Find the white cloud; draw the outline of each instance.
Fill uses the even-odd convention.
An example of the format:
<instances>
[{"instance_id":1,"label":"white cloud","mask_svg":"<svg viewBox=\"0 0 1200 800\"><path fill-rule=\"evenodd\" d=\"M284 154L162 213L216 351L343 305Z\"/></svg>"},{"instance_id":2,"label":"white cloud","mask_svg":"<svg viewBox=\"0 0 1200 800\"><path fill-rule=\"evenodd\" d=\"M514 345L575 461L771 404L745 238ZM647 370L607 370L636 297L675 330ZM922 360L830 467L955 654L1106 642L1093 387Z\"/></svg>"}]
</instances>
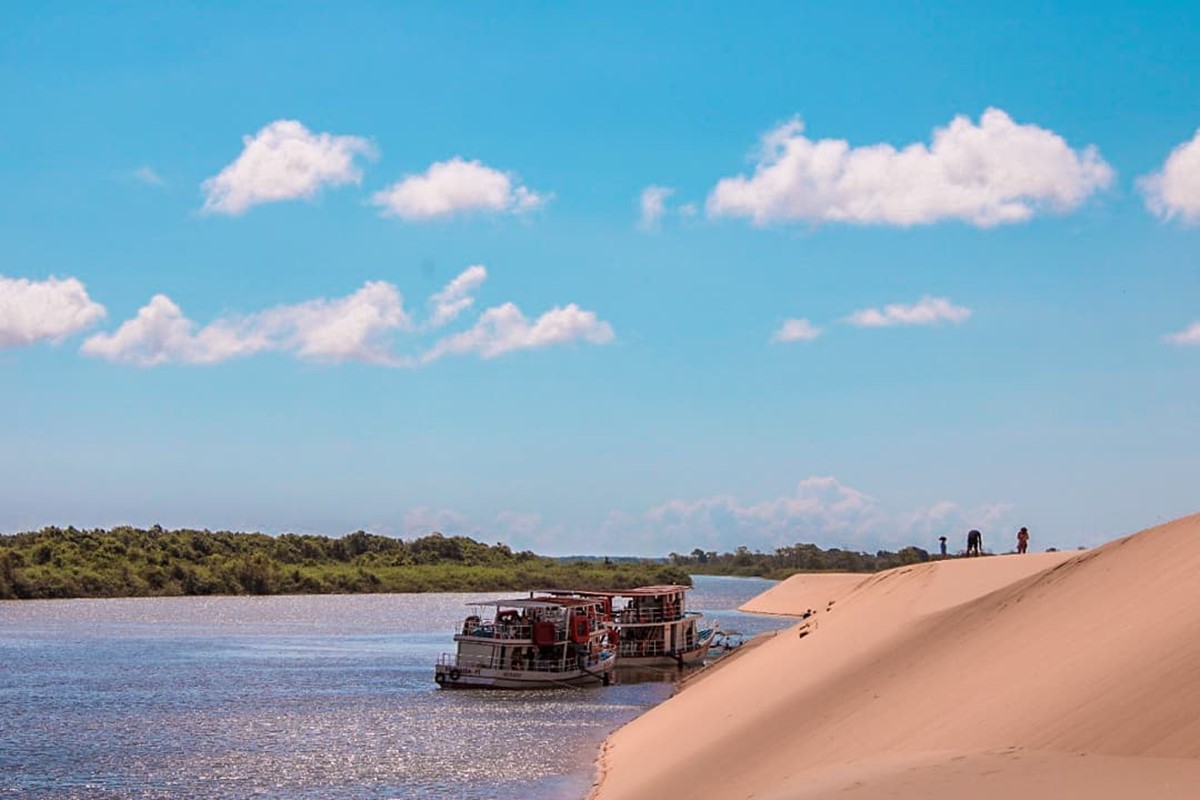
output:
<instances>
[{"instance_id":1,"label":"white cloud","mask_svg":"<svg viewBox=\"0 0 1200 800\"><path fill-rule=\"evenodd\" d=\"M1182 331L1167 335L1164 337L1167 342L1178 345L1200 345L1200 321L1196 321Z\"/></svg>"},{"instance_id":2,"label":"white cloud","mask_svg":"<svg viewBox=\"0 0 1200 800\"><path fill-rule=\"evenodd\" d=\"M584 310L573 304L548 310L531 324L515 304L506 303L486 310L469 330L448 336L438 341L421 358L421 363L429 363L446 355L475 353L481 358L490 359L515 350L534 349L581 340L595 344L604 344L615 338L611 325L598 319L594 312Z\"/></svg>"},{"instance_id":3,"label":"white cloud","mask_svg":"<svg viewBox=\"0 0 1200 800\"><path fill-rule=\"evenodd\" d=\"M0 276L0 348L23 346L44 340L58 343L67 336L88 328L105 316L105 308L91 299L82 283L76 278L58 279L53 277L40 281Z\"/></svg>"},{"instance_id":4,"label":"white cloud","mask_svg":"<svg viewBox=\"0 0 1200 800\"><path fill-rule=\"evenodd\" d=\"M435 162L423 174L411 175L373 195L372 202L383 208L383 213L411 221L423 221L467 212L520 213L538 208L546 202L547 197L518 184L515 177L487 166L476 160L466 161L458 156L447 161Z\"/></svg>"},{"instance_id":5,"label":"white cloud","mask_svg":"<svg viewBox=\"0 0 1200 800\"><path fill-rule=\"evenodd\" d=\"M325 185L337 186L361 181L362 173L355 161L356 156L374 157L374 148L366 139L353 136L337 136L327 133L313 134L297 120L279 120L269 124L252 136L243 137L244 149L237 159L215 176L204 181L201 187L206 196L203 212L238 215L258 204L301 198L310 199Z\"/></svg>"},{"instance_id":6,"label":"white cloud","mask_svg":"<svg viewBox=\"0 0 1200 800\"><path fill-rule=\"evenodd\" d=\"M472 295L487 278L487 269L482 265L472 265L453 279L439 292L431 296L429 303L432 309L429 323L430 327L439 327L453 320L473 305L475 299Z\"/></svg>"},{"instance_id":7,"label":"white cloud","mask_svg":"<svg viewBox=\"0 0 1200 800\"><path fill-rule=\"evenodd\" d=\"M84 354L120 363L148 366L170 363L211 364L268 350L290 352L303 359L331 362L355 360L386 364L398 363L391 354L387 336L393 330L411 326L399 293L392 284L370 281L353 294L343 298L314 300L294 305L286 305L242 317L227 317L198 329L167 296L160 294L111 334L101 333L88 338L80 349Z\"/></svg>"},{"instance_id":8,"label":"white cloud","mask_svg":"<svg viewBox=\"0 0 1200 800\"><path fill-rule=\"evenodd\" d=\"M856 311L847 318L850 323L860 327L887 327L897 325L933 325L945 322L960 324L968 319L972 313L970 309L953 305L948 299L925 296L915 305L889 304L882 309L870 308Z\"/></svg>"},{"instance_id":9,"label":"white cloud","mask_svg":"<svg viewBox=\"0 0 1200 800\"><path fill-rule=\"evenodd\" d=\"M396 367L412 367L433 362L447 355L473 353L486 360L515 350L536 349L577 341L604 344L615 338L610 324L574 304L550 309L531 323L513 303L486 309L469 329L438 338L420 358L396 355L391 338L399 330L418 336L455 319L474 303L470 293L487 278L486 267L474 264L430 298L431 321L417 328L404 308L403 299L396 287L384 281L368 282L351 295L332 299L316 299L242 315L226 315L202 327L184 315L179 306L164 294L155 295L150 302L111 333L98 333L88 338L80 349L83 354L119 363L148 366L171 363L210 364L267 351L288 353L300 359L322 362L358 361Z\"/></svg>"},{"instance_id":10,"label":"white cloud","mask_svg":"<svg viewBox=\"0 0 1200 800\"><path fill-rule=\"evenodd\" d=\"M878 512L873 498L830 477L811 477L799 482L794 494L747 505L726 494L694 501L672 500L650 510L646 517L657 538L683 546L733 547L742 544L749 546L769 544L777 546L802 541L858 541L865 533L878 527Z\"/></svg>"},{"instance_id":11,"label":"white cloud","mask_svg":"<svg viewBox=\"0 0 1200 800\"><path fill-rule=\"evenodd\" d=\"M165 186L166 181L149 166L142 166L134 170L133 177L145 184L158 187Z\"/></svg>"},{"instance_id":12,"label":"white cloud","mask_svg":"<svg viewBox=\"0 0 1200 800\"><path fill-rule=\"evenodd\" d=\"M799 341L813 341L821 335L822 330L806 319L797 319L793 318L785 320L779 329L775 331L771 338L771 342L783 343Z\"/></svg>"},{"instance_id":13,"label":"white cloud","mask_svg":"<svg viewBox=\"0 0 1200 800\"><path fill-rule=\"evenodd\" d=\"M1186 224L1200 223L1200 129L1193 138L1175 148L1165 161L1161 170L1141 178L1138 182L1139 187L1145 195L1148 208L1159 217L1166 220L1178 218Z\"/></svg>"},{"instance_id":14,"label":"white cloud","mask_svg":"<svg viewBox=\"0 0 1200 800\"><path fill-rule=\"evenodd\" d=\"M803 124L797 118L765 134L753 177L737 176L720 180L707 199L709 216L749 216L758 225L796 220L814 224L838 222L908 226L955 218L983 227L1026 220L1042 210L1068 211L1080 205L1090 194L1111 184L1113 172L1093 145L1076 152L1057 133L1032 125L1018 125L1002 110L991 108L984 112L978 125L960 115L944 128L935 129L931 147L919 142L898 150L886 143L852 148L844 139L811 140L803 135Z\"/></svg>"},{"instance_id":15,"label":"white cloud","mask_svg":"<svg viewBox=\"0 0 1200 800\"><path fill-rule=\"evenodd\" d=\"M654 185L650 185L641 191L640 200L640 213L639 226L645 230L655 230L666 212L666 200L675 193L673 188Z\"/></svg>"},{"instance_id":16,"label":"white cloud","mask_svg":"<svg viewBox=\"0 0 1200 800\"><path fill-rule=\"evenodd\" d=\"M476 527L462 514L450 509L437 509L426 506L421 506L409 510L404 516L402 526L405 537L422 537L434 532L438 532L448 536L463 535L473 536L477 535Z\"/></svg>"},{"instance_id":17,"label":"white cloud","mask_svg":"<svg viewBox=\"0 0 1200 800\"><path fill-rule=\"evenodd\" d=\"M674 500L650 510L644 519L645 531L632 536L627 531L639 529L637 520L623 516L613 518L607 526L609 537L626 539L641 552L667 551L688 552L697 547L727 551L741 545L756 549L769 549L805 542L830 547L871 550L916 545L932 551L938 535L947 535L952 540L972 527L992 532L1008 520L1011 506L993 503L967 512L952 502L944 501L908 512L895 512L884 508L874 498L831 477L809 477L799 482L793 493L753 503L744 503L729 495L720 495L693 501Z\"/></svg>"},{"instance_id":18,"label":"white cloud","mask_svg":"<svg viewBox=\"0 0 1200 800\"><path fill-rule=\"evenodd\" d=\"M266 349L268 342L264 339L254 339L241 329L238 322L218 321L196 332L194 323L186 318L178 306L165 295L157 294L138 312L136 317L121 324L114 334L98 333L88 338L81 347L81 353L115 362L151 366L171 362L198 363L212 363Z\"/></svg>"}]
</instances>

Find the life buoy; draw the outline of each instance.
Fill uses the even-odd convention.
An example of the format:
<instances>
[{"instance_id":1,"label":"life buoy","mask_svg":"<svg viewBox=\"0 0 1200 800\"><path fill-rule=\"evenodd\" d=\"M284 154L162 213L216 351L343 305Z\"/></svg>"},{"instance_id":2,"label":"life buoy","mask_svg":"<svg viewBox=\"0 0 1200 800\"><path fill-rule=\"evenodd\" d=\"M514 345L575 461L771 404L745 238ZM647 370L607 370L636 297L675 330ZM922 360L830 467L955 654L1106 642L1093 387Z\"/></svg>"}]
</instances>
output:
<instances>
[{"instance_id":1,"label":"life buoy","mask_svg":"<svg viewBox=\"0 0 1200 800\"><path fill-rule=\"evenodd\" d=\"M435 674L435 682L442 686L447 680L445 673L439 672Z\"/></svg>"},{"instance_id":2,"label":"life buoy","mask_svg":"<svg viewBox=\"0 0 1200 800\"><path fill-rule=\"evenodd\" d=\"M449 671L449 678L451 682L456 682L460 679L461 675L460 671L456 668L454 668Z\"/></svg>"}]
</instances>

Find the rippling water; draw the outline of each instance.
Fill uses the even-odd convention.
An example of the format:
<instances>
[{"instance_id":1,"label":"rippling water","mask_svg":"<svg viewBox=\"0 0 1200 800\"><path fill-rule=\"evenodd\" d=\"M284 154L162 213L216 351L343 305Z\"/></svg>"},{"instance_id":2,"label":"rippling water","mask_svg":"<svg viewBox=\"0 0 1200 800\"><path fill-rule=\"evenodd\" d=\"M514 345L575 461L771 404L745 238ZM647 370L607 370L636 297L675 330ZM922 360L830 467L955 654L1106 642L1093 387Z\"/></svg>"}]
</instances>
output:
<instances>
[{"instance_id":1,"label":"rippling water","mask_svg":"<svg viewBox=\"0 0 1200 800\"><path fill-rule=\"evenodd\" d=\"M427 594L133 599L0 602L0 797L106 800L166 798L484 798L536 800L585 797L599 745L610 731L670 695L670 681L534 691L439 691L431 679L437 654L454 650L451 637L469 601L498 594ZM738 614L730 609L769 586L764 580L700 577L689 603L730 627L751 633L781 626L780 619Z\"/></svg>"}]
</instances>

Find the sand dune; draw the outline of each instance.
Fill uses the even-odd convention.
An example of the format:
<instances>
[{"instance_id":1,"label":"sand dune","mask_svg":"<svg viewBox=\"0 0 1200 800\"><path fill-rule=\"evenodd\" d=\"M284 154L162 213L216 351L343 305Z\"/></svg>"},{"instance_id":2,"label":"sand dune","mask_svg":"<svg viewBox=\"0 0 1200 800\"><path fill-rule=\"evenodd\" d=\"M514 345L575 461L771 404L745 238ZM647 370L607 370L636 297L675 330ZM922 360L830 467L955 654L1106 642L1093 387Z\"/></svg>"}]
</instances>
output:
<instances>
[{"instance_id":1,"label":"sand dune","mask_svg":"<svg viewBox=\"0 0 1200 800\"><path fill-rule=\"evenodd\" d=\"M731 662L612 735L602 758L598 800L687 796L711 798L946 798L973 797L1200 798L1200 514L1081 552L940 561L879 573L837 592L834 605ZM783 592L771 604L777 612L786 605Z\"/></svg>"},{"instance_id":2,"label":"sand dune","mask_svg":"<svg viewBox=\"0 0 1200 800\"><path fill-rule=\"evenodd\" d=\"M820 610L825 609L830 601L834 601L870 576L862 573L807 573L794 575L740 606L740 610L751 613L785 615L800 615L807 609Z\"/></svg>"}]
</instances>

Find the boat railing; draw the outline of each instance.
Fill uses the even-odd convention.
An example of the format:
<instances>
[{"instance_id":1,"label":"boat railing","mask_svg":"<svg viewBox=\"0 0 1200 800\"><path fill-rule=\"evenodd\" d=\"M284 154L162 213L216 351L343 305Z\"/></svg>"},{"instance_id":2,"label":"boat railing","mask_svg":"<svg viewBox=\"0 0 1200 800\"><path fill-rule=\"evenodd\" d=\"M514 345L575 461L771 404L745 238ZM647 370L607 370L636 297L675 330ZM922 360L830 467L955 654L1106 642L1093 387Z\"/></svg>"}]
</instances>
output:
<instances>
[{"instance_id":1,"label":"boat railing","mask_svg":"<svg viewBox=\"0 0 1200 800\"><path fill-rule=\"evenodd\" d=\"M668 614L658 609L624 609L613 614L616 624L657 624L676 621L683 619L685 615L675 610Z\"/></svg>"},{"instance_id":2,"label":"boat railing","mask_svg":"<svg viewBox=\"0 0 1200 800\"><path fill-rule=\"evenodd\" d=\"M662 641L653 640L621 640L618 646L618 656L631 658L663 655L667 651Z\"/></svg>"}]
</instances>

